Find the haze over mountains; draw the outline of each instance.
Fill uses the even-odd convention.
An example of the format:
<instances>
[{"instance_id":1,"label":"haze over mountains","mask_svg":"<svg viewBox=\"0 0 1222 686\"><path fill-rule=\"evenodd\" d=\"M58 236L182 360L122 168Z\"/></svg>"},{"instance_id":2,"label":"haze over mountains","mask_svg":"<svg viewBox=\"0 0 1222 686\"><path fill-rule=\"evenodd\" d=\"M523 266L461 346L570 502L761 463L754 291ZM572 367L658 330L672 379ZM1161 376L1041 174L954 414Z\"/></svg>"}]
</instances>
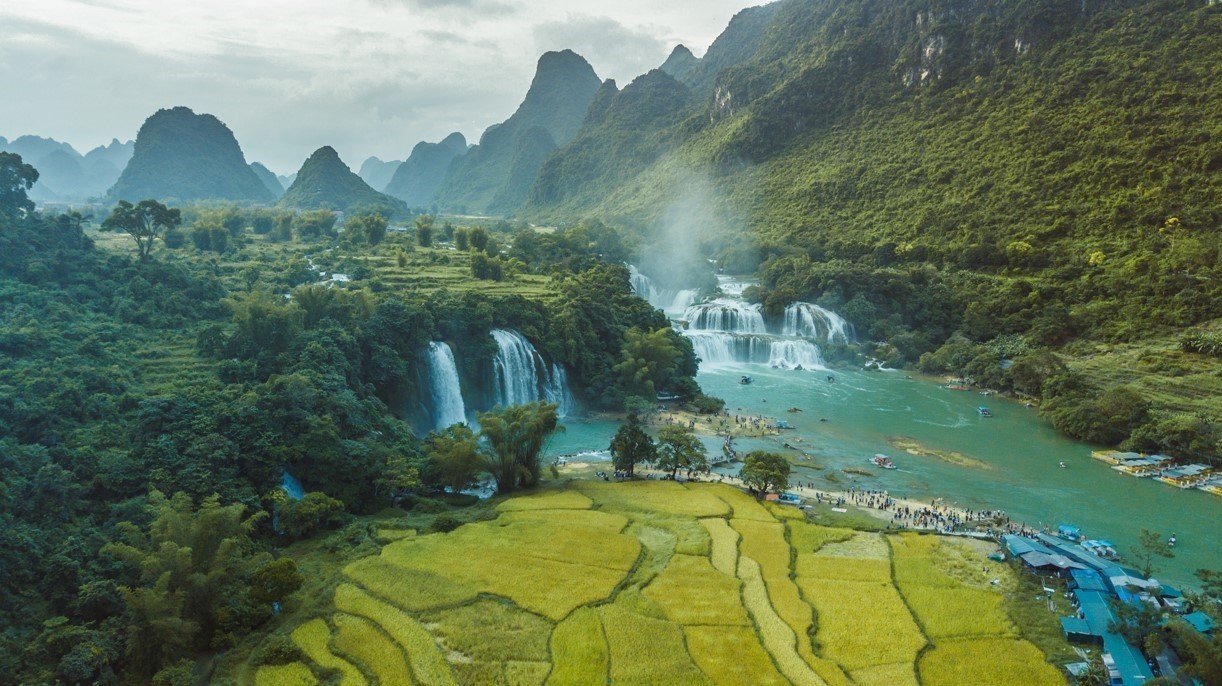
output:
<instances>
[{"instance_id":1,"label":"haze over mountains","mask_svg":"<svg viewBox=\"0 0 1222 686\"><path fill-rule=\"evenodd\" d=\"M40 178L30 192L30 197L38 202L82 202L105 193L117 179L130 158L134 147L134 141L120 142L117 138L105 146L100 146L82 155L69 144L33 135L22 135L11 141L0 136L0 151L16 153L39 170Z\"/></svg>"},{"instance_id":2,"label":"haze over mountains","mask_svg":"<svg viewBox=\"0 0 1222 686\"><path fill-rule=\"evenodd\" d=\"M1058 209L1020 198L1071 197L1082 203L1078 211L1104 218L1093 224L1075 223L1068 233L1116 229L1107 206L1128 205L1127 213L1170 216L1181 206L1216 207L1217 183L1158 183L1160 194L1124 199L1126 179L1156 179L1167 155L1177 157L1180 173L1196 177L1212 169L1207 117L1165 116L1165 112L1218 110L1209 65L1217 65L1218 43L1203 38L1218 29L1219 13L1202 0L1169 9L1149 0L1106 0L1088 5L1068 0L1048 0L1016 6L961 0L934 7L912 0L881 5L875 0L786 0L740 11L700 59L679 45L659 68L624 85L601 81L589 63L571 50L545 53L520 107L469 148L460 133L415 147L405 163L369 158L361 167L362 184L414 207L556 220L591 214L649 223L659 218L697 175L716 202L781 239L797 232L824 242L833 238L829 228L871 217L870 229L900 243L916 221L931 239L959 223L980 226L991 241L1038 234L1057 222ZM137 144L132 163L110 195L271 203L279 193L269 174L247 165L232 134L213 117L202 129L153 126L159 143ZM23 138L5 145L23 147L44 175L33 195L48 200L63 193L55 185L83 163L62 145ZM84 157L114 165L129 144L115 143ZM1009 197L1007 226L998 225L992 198ZM102 173L75 195L100 194ZM1217 213L1198 209L1200 222L1218 224ZM1116 172L1091 176L1082 164ZM281 189L294 184L293 176L279 176ZM215 146L197 144L207 129Z\"/></svg>"}]
</instances>

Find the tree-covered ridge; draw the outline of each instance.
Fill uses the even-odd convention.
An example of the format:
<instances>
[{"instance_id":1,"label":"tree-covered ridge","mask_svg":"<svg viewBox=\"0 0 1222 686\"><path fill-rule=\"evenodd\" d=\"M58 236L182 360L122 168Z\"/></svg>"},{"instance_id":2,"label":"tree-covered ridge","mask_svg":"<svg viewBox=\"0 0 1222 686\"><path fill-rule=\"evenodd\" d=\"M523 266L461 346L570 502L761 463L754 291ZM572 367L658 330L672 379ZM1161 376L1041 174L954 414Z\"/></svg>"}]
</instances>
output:
<instances>
[{"instance_id":1,"label":"tree-covered ridge","mask_svg":"<svg viewBox=\"0 0 1222 686\"><path fill-rule=\"evenodd\" d=\"M277 199L283 195L285 189L281 184L277 176L261 163L257 162L253 162L249 165L264 185L273 195Z\"/></svg>"},{"instance_id":2,"label":"tree-covered ridge","mask_svg":"<svg viewBox=\"0 0 1222 686\"><path fill-rule=\"evenodd\" d=\"M477 146L453 161L436 198L437 204L445 209L481 213L509 213L521 205L544 160L554 149L571 141L578 131L586 111L601 83L592 68L583 58L569 50L546 53L540 58L534 79L521 105L509 119L486 130Z\"/></svg>"},{"instance_id":3,"label":"tree-covered ridge","mask_svg":"<svg viewBox=\"0 0 1222 686\"><path fill-rule=\"evenodd\" d=\"M407 203L409 207L430 207L434 201L451 163L467 151L467 143L465 138L460 132L454 132L438 143L421 142L414 146L407 160L397 168L383 190L387 194L398 198Z\"/></svg>"},{"instance_id":4,"label":"tree-covered ridge","mask_svg":"<svg viewBox=\"0 0 1222 686\"><path fill-rule=\"evenodd\" d=\"M604 188L615 187L630 179L641 169L677 147L682 140L683 131L675 127L687 117L694 98L689 88L661 68L636 79L621 91L616 92L613 80L604 84L591 104L580 134L573 142L549 156L531 187L527 207L540 206L552 209L564 208L570 198L582 199L598 193Z\"/></svg>"},{"instance_id":5,"label":"tree-covered ridge","mask_svg":"<svg viewBox=\"0 0 1222 686\"><path fill-rule=\"evenodd\" d=\"M312 210L327 209L349 213L362 210L380 211L386 214L405 213L408 207L402 201L376 191L344 164L334 149L329 146L323 146L317 150L303 163L293 183L281 197L279 203L281 207Z\"/></svg>"},{"instance_id":6,"label":"tree-covered ridge","mask_svg":"<svg viewBox=\"0 0 1222 686\"><path fill-rule=\"evenodd\" d=\"M138 132L133 154L122 174L107 194L109 199L136 201L151 198L165 201L224 200L247 202L271 202L274 198L256 174L247 164L236 139L228 127L215 117L208 114L197 115L185 106L160 110L148 118Z\"/></svg>"},{"instance_id":7,"label":"tree-covered ridge","mask_svg":"<svg viewBox=\"0 0 1222 686\"><path fill-rule=\"evenodd\" d=\"M1013 379L996 365L1028 350L1068 352L1070 367L1091 371L1086 392L1064 412L1050 412L1053 422L1074 437L1110 442L1118 435L1133 437L1133 447L1217 458L1217 403L1176 400L1186 387L1168 371L1155 383L1088 363L1096 343L1172 338L1188 327L1205 337L1218 314L1219 169L1222 164L1218 111L1221 16L1216 6L1201 2L1011 3L788 0L777 5L750 57L721 71L684 121L651 136L679 142L651 164L623 164L620 148L589 145L603 123L592 107L582 134L549 161L583 160L568 176L541 174L529 215L555 219L583 212L649 227L665 227L697 207L709 215L696 234L701 253L734 274L760 269L764 287L751 293L773 316L796 300L817 301L846 315L875 355L896 364L915 364L922 355L961 339L978 348L979 362L925 365L1040 397L1041 384ZM1103 429L1067 419L1071 414L1101 416L1099 392L1136 382L1154 414L1140 417L1119 408ZM1209 384L1207 346L1188 346L1160 368L1205 364L1192 379ZM588 178L619 179L605 184L582 184Z\"/></svg>"}]
</instances>

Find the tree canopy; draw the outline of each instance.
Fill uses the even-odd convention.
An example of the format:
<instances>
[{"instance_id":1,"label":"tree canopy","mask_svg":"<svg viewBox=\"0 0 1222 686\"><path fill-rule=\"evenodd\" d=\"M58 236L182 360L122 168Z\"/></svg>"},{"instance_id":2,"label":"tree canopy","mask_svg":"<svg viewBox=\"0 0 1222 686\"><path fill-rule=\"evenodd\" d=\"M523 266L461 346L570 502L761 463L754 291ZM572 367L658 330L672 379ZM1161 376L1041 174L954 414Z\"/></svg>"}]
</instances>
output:
<instances>
[{"instance_id":1,"label":"tree canopy","mask_svg":"<svg viewBox=\"0 0 1222 686\"><path fill-rule=\"evenodd\" d=\"M753 451L747 455L740 473L740 477L750 490L761 498L770 491L777 492L783 491L787 487L790 468L788 461L781 455L764 451Z\"/></svg>"},{"instance_id":2,"label":"tree canopy","mask_svg":"<svg viewBox=\"0 0 1222 686\"><path fill-rule=\"evenodd\" d=\"M136 206L125 200L121 200L102 224L102 229L108 231L125 231L135 240L139 258L144 261L150 257L156 240L163 238L166 232L178 227L181 223L181 211L176 208L170 208L154 200L141 200Z\"/></svg>"}]
</instances>

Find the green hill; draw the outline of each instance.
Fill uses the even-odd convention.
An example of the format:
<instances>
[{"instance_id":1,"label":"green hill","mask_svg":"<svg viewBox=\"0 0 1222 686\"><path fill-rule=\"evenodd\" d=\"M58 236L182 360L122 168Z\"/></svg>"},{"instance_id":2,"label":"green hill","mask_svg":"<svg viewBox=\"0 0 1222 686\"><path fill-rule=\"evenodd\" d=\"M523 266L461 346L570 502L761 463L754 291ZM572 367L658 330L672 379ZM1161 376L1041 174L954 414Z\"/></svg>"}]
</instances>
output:
<instances>
[{"instance_id":1,"label":"green hill","mask_svg":"<svg viewBox=\"0 0 1222 686\"><path fill-rule=\"evenodd\" d=\"M521 205L546 156L559 146L566 144L576 136L589 105L600 85L600 81L589 64L573 51L547 52L539 60L535 76L523 102L509 119L486 130L478 145L454 161L437 196L437 203L445 209L484 213L509 213Z\"/></svg>"},{"instance_id":2,"label":"green hill","mask_svg":"<svg viewBox=\"0 0 1222 686\"><path fill-rule=\"evenodd\" d=\"M276 175L259 162L251 162L250 167L269 191L277 198L283 195L285 190Z\"/></svg>"},{"instance_id":3,"label":"green hill","mask_svg":"<svg viewBox=\"0 0 1222 686\"><path fill-rule=\"evenodd\" d=\"M295 180L280 199L279 204L284 207L308 210L324 208L350 213L366 210L374 210L392 214L406 211L407 207L402 201L380 193L372 188L346 166L332 147L325 146L315 151L305 162L297 173Z\"/></svg>"},{"instance_id":4,"label":"green hill","mask_svg":"<svg viewBox=\"0 0 1222 686\"><path fill-rule=\"evenodd\" d=\"M577 213L630 218L645 225L662 217L696 174L725 222L708 226L700 237L714 256L735 260L735 269L772 268L766 284L784 292L776 297L851 299L864 289L814 277L811 266L840 258L868 269L924 265L1016 278L1048 278L1049 283L1018 287L1039 290L1042 299L1021 308L1026 312L970 332L979 340L1032 327L1043 310L1073 310L1076 329L1124 338L1142 334L1143 326L1185 326L1216 315L1216 248L1221 216L1219 118L1203 114L1222 110L1218 74L1222 13L1204 3L1110 2L1088 7L1062 0L1017 5L950 2L931 10L916 2L788 0L777 7L754 58L719 73L710 93L697 93L684 121L645 135L676 142L674 151L647 165L625 165L619 137L605 135L607 123L590 121L572 145L556 153L540 177L527 214L550 219ZM545 173L575 156L593 166L570 178ZM885 310L856 315L868 329ZM611 185L585 184L585 179L616 179ZM983 292L964 293L964 307Z\"/></svg>"},{"instance_id":5,"label":"green hill","mask_svg":"<svg viewBox=\"0 0 1222 686\"><path fill-rule=\"evenodd\" d=\"M204 114L198 115L186 107L177 107L167 110L160 110L145 121L138 133L132 157L108 194L108 199L136 201L149 198L182 201L217 199L244 202L269 203L274 200L273 196L247 164L237 140L225 124L212 115Z\"/></svg>"},{"instance_id":6,"label":"green hill","mask_svg":"<svg viewBox=\"0 0 1222 686\"><path fill-rule=\"evenodd\" d=\"M616 91L614 81L608 81L599 91L589 109L580 134L573 142L552 154L543 165L530 192L530 204L564 209L571 198L577 207L582 198L598 195L605 188L618 186L682 142L683 128L676 126L686 118L693 99L691 90L660 68L636 79L621 91Z\"/></svg>"},{"instance_id":7,"label":"green hill","mask_svg":"<svg viewBox=\"0 0 1222 686\"><path fill-rule=\"evenodd\" d=\"M454 132L438 143L420 142L413 149L407 160L397 168L384 189L385 193L403 200L411 207L426 207L432 204L452 162L467 151L467 143L465 138L460 132Z\"/></svg>"}]
</instances>

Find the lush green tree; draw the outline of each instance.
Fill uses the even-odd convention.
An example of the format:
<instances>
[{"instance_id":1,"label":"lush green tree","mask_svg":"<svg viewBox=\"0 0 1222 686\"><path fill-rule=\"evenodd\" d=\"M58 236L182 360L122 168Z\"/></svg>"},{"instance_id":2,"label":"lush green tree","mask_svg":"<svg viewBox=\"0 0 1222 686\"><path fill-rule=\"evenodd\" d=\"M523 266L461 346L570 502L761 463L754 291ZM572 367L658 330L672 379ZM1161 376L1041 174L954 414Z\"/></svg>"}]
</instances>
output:
<instances>
[{"instance_id":1,"label":"lush green tree","mask_svg":"<svg viewBox=\"0 0 1222 686\"><path fill-rule=\"evenodd\" d=\"M334 235L334 229L337 217L333 211L323 209L297 213L294 217L293 222L299 236L303 240L315 240L328 236Z\"/></svg>"},{"instance_id":2,"label":"lush green tree","mask_svg":"<svg viewBox=\"0 0 1222 686\"><path fill-rule=\"evenodd\" d=\"M250 586L249 595L252 601L257 604L266 605L282 601L288 596L299 589L304 584L304 578L299 571L295 561L288 557L282 557L277 559L270 561L256 569L249 579Z\"/></svg>"},{"instance_id":3,"label":"lush green tree","mask_svg":"<svg viewBox=\"0 0 1222 686\"><path fill-rule=\"evenodd\" d=\"M645 432L637 415L633 413L628 415L626 423L619 426L609 446L613 464L616 470L626 472L629 476L633 476L636 465L644 463L651 463L657 460L658 452L657 447L652 438Z\"/></svg>"},{"instance_id":4,"label":"lush green tree","mask_svg":"<svg viewBox=\"0 0 1222 686\"><path fill-rule=\"evenodd\" d=\"M344 225L345 235L354 241L360 240L372 246L381 243L385 238L388 228L388 221L386 217L380 214L363 214L353 216L347 219Z\"/></svg>"},{"instance_id":5,"label":"lush green tree","mask_svg":"<svg viewBox=\"0 0 1222 686\"><path fill-rule=\"evenodd\" d=\"M790 468L788 461L781 455L764 451L753 451L747 455L740 473L740 477L750 490L760 498L764 497L769 491L781 492L787 487Z\"/></svg>"},{"instance_id":6,"label":"lush green tree","mask_svg":"<svg viewBox=\"0 0 1222 686\"><path fill-rule=\"evenodd\" d=\"M162 237L166 231L172 230L181 224L181 211L176 208L169 208L153 199L139 201L134 207L129 201L120 201L111 214L102 224L102 231L125 231L136 241L138 255L141 260L146 260L150 257L155 241Z\"/></svg>"},{"instance_id":7,"label":"lush green tree","mask_svg":"<svg viewBox=\"0 0 1222 686\"><path fill-rule=\"evenodd\" d=\"M1215 630L1212 636L1202 634L1182 619L1176 618L1167 623L1178 653L1184 662L1180 674L1196 679L1201 684L1211 684L1222 683L1222 631ZM1217 621L1217 612L1213 615Z\"/></svg>"},{"instance_id":8,"label":"lush green tree","mask_svg":"<svg viewBox=\"0 0 1222 686\"><path fill-rule=\"evenodd\" d=\"M1175 556L1167 539L1157 532L1152 532L1144 528L1140 532L1137 545L1132 549L1134 559L1143 575L1149 577L1153 575L1156 557L1171 558Z\"/></svg>"},{"instance_id":9,"label":"lush green tree","mask_svg":"<svg viewBox=\"0 0 1222 686\"><path fill-rule=\"evenodd\" d=\"M679 470L706 470L708 465L704 446L691 430L684 425L668 425L659 430L657 468L670 472L672 479Z\"/></svg>"},{"instance_id":10,"label":"lush green tree","mask_svg":"<svg viewBox=\"0 0 1222 686\"><path fill-rule=\"evenodd\" d=\"M418 468L405 455L393 455L387 459L384 467L375 479L376 492L387 494L393 504L397 503L410 492L420 487L421 479Z\"/></svg>"},{"instance_id":11,"label":"lush green tree","mask_svg":"<svg viewBox=\"0 0 1222 686\"><path fill-rule=\"evenodd\" d=\"M507 492L519 487L532 487L537 484L540 476L539 455L551 435L559 428L556 403L534 402L526 404L499 408L478 415L478 423L481 428L480 440L486 447L487 466L497 483L498 492Z\"/></svg>"},{"instance_id":12,"label":"lush green tree","mask_svg":"<svg viewBox=\"0 0 1222 686\"><path fill-rule=\"evenodd\" d=\"M286 499L277 510L277 523L281 530L291 538L304 538L321 529L329 528L341 522L346 509L343 502L321 492L314 491L305 493L301 499L296 500Z\"/></svg>"},{"instance_id":13,"label":"lush green tree","mask_svg":"<svg viewBox=\"0 0 1222 686\"><path fill-rule=\"evenodd\" d=\"M455 247L459 250L465 252L470 248L469 231L464 228L455 229L454 236Z\"/></svg>"},{"instance_id":14,"label":"lush green tree","mask_svg":"<svg viewBox=\"0 0 1222 686\"><path fill-rule=\"evenodd\" d=\"M217 496L205 498L197 509L188 495L178 492L171 499L154 490L148 497L151 522L146 531L132 525L123 526L123 540L103 547L103 555L127 564L137 584L121 590L128 610L126 653L135 673L149 676L194 650L211 646L219 634L261 621L261 616L233 600L247 597L247 579L266 559L254 550L250 535L266 513L245 517L246 507L239 503L223 506Z\"/></svg>"},{"instance_id":15,"label":"lush green tree","mask_svg":"<svg viewBox=\"0 0 1222 686\"><path fill-rule=\"evenodd\" d=\"M614 367L619 376L619 387L626 396L638 396L653 399L658 391L667 390L675 381L684 352L676 340L674 330L669 327L662 327L647 333L632 327L625 334L620 363Z\"/></svg>"},{"instance_id":16,"label":"lush green tree","mask_svg":"<svg viewBox=\"0 0 1222 686\"><path fill-rule=\"evenodd\" d=\"M471 248L477 251L488 252L490 240L490 235L485 227L477 225L470 228L468 234L468 238Z\"/></svg>"},{"instance_id":17,"label":"lush green tree","mask_svg":"<svg viewBox=\"0 0 1222 686\"><path fill-rule=\"evenodd\" d=\"M428 461L425 472L429 482L448 488L453 492L458 492L472 484L478 476L486 468L486 463L480 453L478 438L466 424L456 424L439 431L431 432L425 439L424 452Z\"/></svg>"},{"instance_id":18,"label":"lush green tree","mask_svg":"<svg viewBox=\"0 0 1222 686\"><path fill-rule=\"evenodd\" d=\"M23 162L21 156L14 153L0 152L0 217L17 218L31 214L34 210L34 203L27 197L27 191L32 188L39 178L39 172L31 165Z\"/></svg>"},{"instance_id":19,"label":"lush green tree","mask_svg":"<svg viewBox=\"0 0 1222 686\"><path fill-rule=\"evenodd\" d=\"M429 247L432 245L434 226L434 220L432 215L424 214L417 217L415 220L416 243L421 247Z\"/></svg>"}]
</instances>

